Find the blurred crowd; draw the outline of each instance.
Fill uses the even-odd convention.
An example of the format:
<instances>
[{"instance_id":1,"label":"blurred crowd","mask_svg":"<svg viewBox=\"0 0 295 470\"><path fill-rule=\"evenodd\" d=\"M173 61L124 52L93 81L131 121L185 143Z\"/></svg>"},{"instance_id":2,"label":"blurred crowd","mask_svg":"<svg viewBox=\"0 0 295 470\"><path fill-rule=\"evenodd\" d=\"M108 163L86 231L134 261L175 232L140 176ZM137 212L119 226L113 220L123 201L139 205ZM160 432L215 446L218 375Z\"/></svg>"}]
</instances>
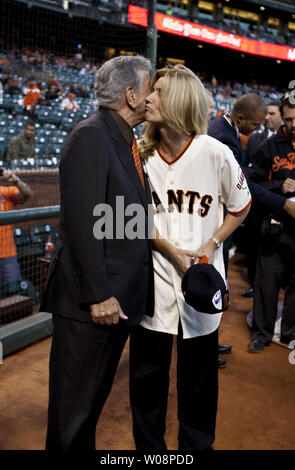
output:
<instances>
[{"instance_id":1,"label":"blurred crowd","mask_svg":"<svg viewBox=\"0 0 295 470\"><path fill-rule=\"evenodd\" d=\"M51 156L57 157L53 164L55 168L58 164L60 153L65 136L77 122L94 111L93 100L94 102L93 88L94 74L100 64L95 62L92 58L86 57L78 50L76 54L68 57L56 55L45 50L26 48L20 49L14 48L0 55L0 78L3 88L3 102L0 106L0 127L2 126L3 134L0 138L0 161L4 160L9 168L13 161L18 165L20 160L27 159L34 157L33 166L38 168L44 164L44 158L40 163L36 157L35 146L37 151L39 159L48 155L51 145L49 129L45 130L45 126L50 126L52 139L58 139L60 146L53 149ZM259 84L254 81L241 83L235 80L223 80L218 77L207 75L206 70L199 73L207 90L211 92L214 100L212 112L212 117L218 117L230 111L239 97L248 93L256 93L263 99L266 104L271 101L278 100L285 90L279 90L268 84ZM28 123L33 129L37 139L36 143L34 136L28 137ZM48 165L53 165L51 160Z\"/></svg>"},{"instance_id":2,"label":"blurred crowd","mask_svg":"<svg viewBox=\"0 0 295 470\"><path fill-rule=\"evenodd\" d=\"M68 98L67 92L73 93L75 97L89 98L95 72L100 65L91 58L83 58L82 54L78 52L70 57L60 56L42 50L26 48L22 49L15 48L0 55L0 64L1 80L5 93L12 97L17 96L23 99L20 101L27 110L28 106L47 105L53 100ZM234 100L243 94L253 92L258 94L266 101L277 100L284 90L279 90L268 84L259 84L254 81L241 83L234 80L224 80L214 77L207 77L206 72L199 73L207 89L211 91L217 103L216 113L224 107L231 108ZM73 71L77 80L70 82L64 74Z\"/></svg>"}]
</instances>

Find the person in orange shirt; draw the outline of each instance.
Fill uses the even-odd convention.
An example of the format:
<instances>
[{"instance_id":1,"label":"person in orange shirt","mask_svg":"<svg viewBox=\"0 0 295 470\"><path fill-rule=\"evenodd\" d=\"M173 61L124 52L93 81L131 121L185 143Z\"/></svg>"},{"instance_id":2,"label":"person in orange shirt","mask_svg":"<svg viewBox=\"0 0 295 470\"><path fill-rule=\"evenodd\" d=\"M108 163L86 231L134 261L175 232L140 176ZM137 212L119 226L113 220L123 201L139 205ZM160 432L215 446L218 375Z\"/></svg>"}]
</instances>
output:
<instances>
[{"instance_id":1,"label":"person in orange shirt","mask_svg":"<svg viewBox=\"0 0 295 470\"><path fill-rule=\"evenodd\" d=\"M1 285L21 279L21 273L17 258L17 252L14 240L13 225L0 225L0 281ZM15 209L16 204L22 204L33 195L32 189L10 170L3 169L3 174L1 179L0 177L0 211L9 211ZM5 186L1 184L1 180L7 181L15 186Z\"/></svg>"},{"instance_id":2,"label":"person in orange shirt","mask_svg":"<svg viewBox=\"0 0 295 470\"><path fill-rule=\"evenodd\" d=\"M243 134L240 134L240 137L242 148L245 150L247 143L247 142L249 138L249 134L248 136Z\"/></svg>"},{"instance_id":3,"label":"person in orange shirt","mask_svg":"<svg viewBox=\"0 0 295 470\"><path fill-rule=\"evenodd\" d=\"M29 80L27 83L27 88L26 86L23 90L24 96L23 106L26 113L33 118L35 114L35 108L38 103L39 98L40 94L40 90L36 85L36 84L33 80Z\"/></svg>"}]
</instances>

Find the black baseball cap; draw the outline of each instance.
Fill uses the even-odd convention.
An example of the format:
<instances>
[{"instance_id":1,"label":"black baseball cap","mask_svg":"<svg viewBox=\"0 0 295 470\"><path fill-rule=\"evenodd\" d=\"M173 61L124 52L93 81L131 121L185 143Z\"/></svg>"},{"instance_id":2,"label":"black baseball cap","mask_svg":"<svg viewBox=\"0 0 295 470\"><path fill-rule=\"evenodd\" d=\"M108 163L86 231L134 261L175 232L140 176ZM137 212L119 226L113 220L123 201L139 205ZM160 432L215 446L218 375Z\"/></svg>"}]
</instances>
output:
<instances>
[{"instance_id":1,"label":"black baseball cap","mask_svg":"<svg viewBox=\"0 0 295 470\"><path fill-rule=\"evenodd\" d=\"M211 314L220 313L228 309L229 303L229 294L225 283L221 275L213 265L204 262L202 263L192 265L185 273L182 282L182 291L186 302L196 310L200 312Z\"/></svg>"}]
</instances>

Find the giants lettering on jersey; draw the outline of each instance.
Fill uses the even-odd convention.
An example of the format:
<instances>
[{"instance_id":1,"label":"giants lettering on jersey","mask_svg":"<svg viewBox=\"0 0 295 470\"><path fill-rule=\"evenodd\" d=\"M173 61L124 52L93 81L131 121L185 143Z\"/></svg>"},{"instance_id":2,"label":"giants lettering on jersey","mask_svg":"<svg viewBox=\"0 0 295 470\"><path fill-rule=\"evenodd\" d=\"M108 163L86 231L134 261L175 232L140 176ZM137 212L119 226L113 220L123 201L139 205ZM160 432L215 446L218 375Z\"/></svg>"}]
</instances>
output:
<instances>
[{"instance_id":1,"label":"giants lettering on jersey","mask_svg":"<svg viewBox=\"0 0 295 470\"><path fill-rule=\"evenodd\" d=\"M287 154L286 158L282 158L279 156L275 156L273 160L275 162L272 166L272 170L273 172L277 172L281 169L295 170L295 152L291 152Z\"/></svg>"},{"instance_id":2,"label":"giants lettering on jersey","mask_svg":"<svg viewBox=\"0 0 295 470\"><path fill-rule=\"evenodd\" d=\"M183 190L174 191L170 188L167 192L168 212L170 213L174 211L175 206L180 214L183 210L184 200L184 196L188 201L188 213L193 214L196 209L196 200L200 201L198 205L198 212L201 217L206 217L208 213L213 200L213 196L206 194L201 196L199 192L193 191L187 191L185 194ZM155 191L152 191L152 195L154 203L156 207L156 213L159 213L165 211L164 207L158 195Z\"/></svg>"}]
</instances>

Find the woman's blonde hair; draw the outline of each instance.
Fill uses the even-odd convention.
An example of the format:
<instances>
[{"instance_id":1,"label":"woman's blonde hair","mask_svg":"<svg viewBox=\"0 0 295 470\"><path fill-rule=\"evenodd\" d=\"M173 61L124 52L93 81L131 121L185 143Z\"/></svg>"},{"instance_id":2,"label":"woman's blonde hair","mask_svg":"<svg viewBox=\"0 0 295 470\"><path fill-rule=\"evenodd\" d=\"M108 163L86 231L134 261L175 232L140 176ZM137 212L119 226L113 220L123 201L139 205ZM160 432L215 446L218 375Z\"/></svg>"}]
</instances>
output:
<instances>
[{"instance_id":1,"label":"woman's blonde hair","mask_svg":"<svg viewBox=\"0 0 295 470\"><path fill-rule=\"evenodd\" d=\"M200 79L189 69L182 65L178 64L174 66L167 66L156 71L153 76L151 82L152 89L159 78L165 77L161 89L161 101L160 108L162 115L168 126L178 133L190 135L195 134L199 135L207 133L208 114L208 107L206 91ZM154 151L160 139L159 131L154 123L147 122L143 128L142 137L139 143L140 154L143 159L148 158Z\"/></svg>"}]
</instances>

